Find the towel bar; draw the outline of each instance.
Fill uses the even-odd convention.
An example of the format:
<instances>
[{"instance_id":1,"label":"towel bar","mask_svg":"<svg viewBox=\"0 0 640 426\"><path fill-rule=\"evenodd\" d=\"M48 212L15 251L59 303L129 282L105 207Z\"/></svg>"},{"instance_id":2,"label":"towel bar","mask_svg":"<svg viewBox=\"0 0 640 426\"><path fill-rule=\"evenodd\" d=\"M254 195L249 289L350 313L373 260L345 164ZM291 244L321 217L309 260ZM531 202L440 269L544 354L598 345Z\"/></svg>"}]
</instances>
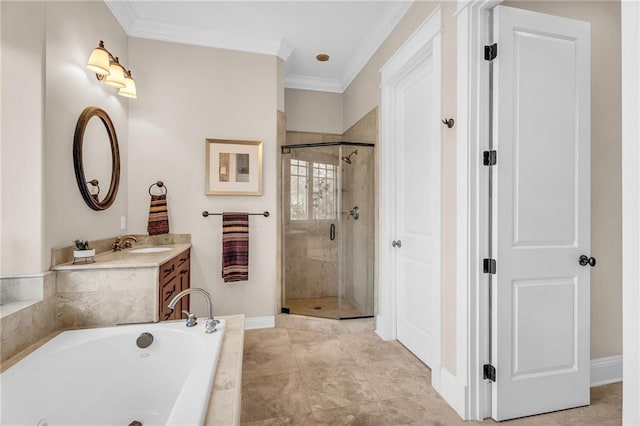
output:
<instances>
[{"instance_id":1,"label":"towel bar","mask_svg":"<svg viewBox=\"0 0 640 426\"><path fill-rule=\"evenodd\" d=\"M211 213L207 211L203 211L202 214L203 217L214 216L221 216L224 214L222 213ZM269 217L270 215L271 214L267 211L260 213L246 213L249 215L258 215L266 217Z\"/></svg>"}]
</instances>

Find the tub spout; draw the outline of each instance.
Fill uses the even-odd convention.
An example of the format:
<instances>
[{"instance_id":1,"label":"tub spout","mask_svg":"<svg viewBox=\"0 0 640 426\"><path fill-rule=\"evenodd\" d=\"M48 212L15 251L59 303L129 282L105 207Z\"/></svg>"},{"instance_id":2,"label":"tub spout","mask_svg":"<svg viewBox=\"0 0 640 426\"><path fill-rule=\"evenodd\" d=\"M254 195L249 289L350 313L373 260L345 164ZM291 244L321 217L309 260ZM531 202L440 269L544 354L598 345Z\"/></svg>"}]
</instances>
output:
<instances>
[{"instance_id":1,"label":"tub spout","mask_svg":"<svg viewBox=\"0 0 640 426\"><path fill-rule=\"evenodd\" d=\"M205 333L211 333L216 331L216 325L219 324L219 321L214 319L212 315L212 300L210 294L206 291L200 288L190 288L180 292L169 302L168 307L169 309L173 310L177 302L183 297L191 293L197 293L203 295L207 299L208 305L208 316L205 322ZM187 326L191 326L195 325L195 321L196 319L195 315L187 313L188 318L187 321Z\"/></svg>"}]
</instances>

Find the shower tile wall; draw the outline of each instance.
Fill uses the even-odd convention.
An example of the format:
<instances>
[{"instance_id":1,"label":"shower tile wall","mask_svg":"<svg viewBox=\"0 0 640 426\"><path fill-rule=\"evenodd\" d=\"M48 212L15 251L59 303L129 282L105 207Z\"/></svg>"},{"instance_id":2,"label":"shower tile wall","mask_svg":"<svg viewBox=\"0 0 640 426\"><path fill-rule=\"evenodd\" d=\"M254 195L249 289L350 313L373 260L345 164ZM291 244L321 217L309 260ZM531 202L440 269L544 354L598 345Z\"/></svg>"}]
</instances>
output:
<instances>
[{"instance_id":1,"label":"shower tile wall","mask_svg":"<svg viewBox=\"0 0 640 426\"><path fill-rule=\"evenodd\" d=\"M342 135L337 134L325 133L308 132L292 131L286 131L286 145L295 145L311 143L325 142L329 142L342 141L343 139Z\"/></svg>"},{"instance_id":2,"label":"shower tile wall","mask_svg":"<svg viewBox=\"0 0 640 426\"><path fill-rule=\"evenodd\" d=\"M378 106L364 116L344 133L341 140L347 141L378 144Z\"/></svg>"},{"instance_id":3,"label":"shower tile wall","mask_svg":"<svg viewBox=\"0 0 640 426\"><path fill-rule=\"evenodd\" d=\"M285 273L288 281L297 283L288 287L286 293L287 298L312 298L334 296L338 295L337 264L336 259L337 253L332 253L322 247L322 240L325 236L326 230L321 231L316 229L306 233L294 230L287 230L285 236L285 259L294 258L296 253L307 253L307 256L298 256L299 262L285 262Z\"/></svg>"}]
</instances>

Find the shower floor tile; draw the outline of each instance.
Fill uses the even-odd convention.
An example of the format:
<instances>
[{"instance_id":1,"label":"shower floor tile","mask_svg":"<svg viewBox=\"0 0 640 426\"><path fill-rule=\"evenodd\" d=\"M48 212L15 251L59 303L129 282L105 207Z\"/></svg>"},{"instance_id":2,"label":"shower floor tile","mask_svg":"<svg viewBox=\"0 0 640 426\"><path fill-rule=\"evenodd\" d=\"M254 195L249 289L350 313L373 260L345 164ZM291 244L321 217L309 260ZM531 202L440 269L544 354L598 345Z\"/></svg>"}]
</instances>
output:
<instances>
[{"instance_id":1,"label":"shower floor tile","mask_svg":"<svg viewBox=\"0 0 640 426\"><path fill-rule=\"evenodd\" d=\"M304 298L296 299L286 299L284 306L289 308L291 314L295 314L334 319L338 319L338 298L334 296L332 297ZM342 318L362 317L366 315L343 299L342 304Z\"/></svg>"}]
</instances>

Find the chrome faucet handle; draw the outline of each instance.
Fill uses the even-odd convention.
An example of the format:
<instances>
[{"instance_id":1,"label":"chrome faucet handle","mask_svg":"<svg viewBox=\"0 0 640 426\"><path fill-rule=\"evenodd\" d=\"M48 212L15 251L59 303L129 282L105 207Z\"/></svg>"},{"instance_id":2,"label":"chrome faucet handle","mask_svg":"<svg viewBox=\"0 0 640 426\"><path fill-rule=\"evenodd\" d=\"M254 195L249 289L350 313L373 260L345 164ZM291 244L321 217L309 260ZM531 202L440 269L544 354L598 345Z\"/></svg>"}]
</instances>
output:
<instances>
[{"instance_id":1,"label":"chrome faucet handle","mask_svg":"<svg viewBox=\"0 0 640 426\"><path fill-rule=\"evenodd\" d=\"M181 312L187 315L186 326L188 327L192 327L196 325L197 325L197 319L196 315L189 312L185 310L184 310Z\"/></svg>"},{"instance_id":2,"label":"chrome faucet handle","mask_svg":"<svg viewBox=\"0 0 640 426\"><path fill-rule=\"evenodd\" d=\"M220 322L221 321L217 320L211 318L207 318L205 322L205 332L208 333L212 333L217 331L216 327Z\"/></svg>"}]
</instances>

